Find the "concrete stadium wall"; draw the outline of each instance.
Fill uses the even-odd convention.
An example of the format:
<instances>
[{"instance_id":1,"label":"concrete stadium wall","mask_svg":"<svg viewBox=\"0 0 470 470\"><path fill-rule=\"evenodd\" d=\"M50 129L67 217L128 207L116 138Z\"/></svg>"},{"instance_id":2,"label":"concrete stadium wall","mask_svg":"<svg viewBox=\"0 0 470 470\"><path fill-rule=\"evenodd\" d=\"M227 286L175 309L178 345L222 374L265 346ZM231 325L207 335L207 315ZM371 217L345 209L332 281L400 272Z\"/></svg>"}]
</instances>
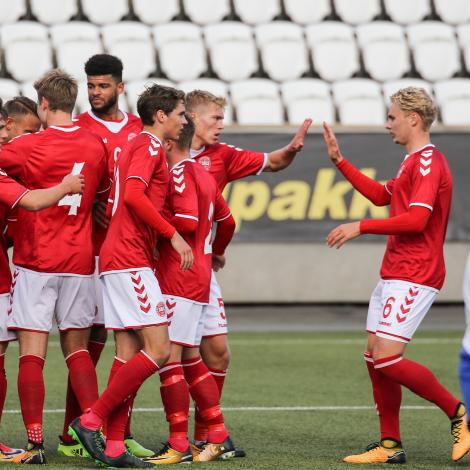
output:
<instances>
[{"instance_id":1,"label":"concrete stadium wall","mask_svg":"<svg viewBox=\"0 0 470 470\"><path fill-rule=\"evenodd\" d=\"M385 245L381 243L350 243L339 250L329 249L326 245L316 244L232 244L227 251L227 266L217 276L222 288L225 303L261 303L360 302L368 302L370 295L378 280L380 265ZM449 243L445 246L447 269L446 282L436 302L462 302L462 281L465 264L470 248L470 243Z\"/></svg>"}]
</instances>

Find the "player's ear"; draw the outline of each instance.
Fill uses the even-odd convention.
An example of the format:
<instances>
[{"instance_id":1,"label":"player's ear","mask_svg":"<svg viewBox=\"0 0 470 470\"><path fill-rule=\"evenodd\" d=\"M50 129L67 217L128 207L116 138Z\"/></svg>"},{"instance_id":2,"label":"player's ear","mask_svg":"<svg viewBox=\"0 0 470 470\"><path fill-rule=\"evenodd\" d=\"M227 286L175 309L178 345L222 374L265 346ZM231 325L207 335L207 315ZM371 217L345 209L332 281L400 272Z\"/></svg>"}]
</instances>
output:
<instances>
[{"instance_id":1,"label":"player's ear","mask_svg":"<svg viewBox=\"0 0 470 470\"><path fill-rule=\"evenodd\" d=\"M163 146L166 153L171 152L172 149L174 144L172 140L170 139L165 139L163 142Z\"/></svg>"},{"instance_id":2,"label":"player's ear","mask_svg":"<svg viewBox=\"0 0 470 470\"><path fill-rule=\"evenodd\" d=\"M10 131L11 130L13 126L15 121L14 120L12 117L8 116L6 120L5 126L8 131Z\"/></svg>"},{"instance_id":3,"label":"player's ear","mask_svg":"<svg viewBox=\"0 0 470 470\"><path fill-rule=\"evenodd\" d=\"M156 111L154 115L154 120L160 124L164 122L167 116L165 112L162 110L160 109Z\"/></svg>"},{"instance_id":4,"label":"player's ear","mask_svg":"<svg viewBox=\"0 0 470 470\"><path fill-rule=\"evenodd\" d=\"M124 93L125 89L125 85L123 81L117 83L117 92L119 95L123 93Z\"/></svg>"}]
</instances>

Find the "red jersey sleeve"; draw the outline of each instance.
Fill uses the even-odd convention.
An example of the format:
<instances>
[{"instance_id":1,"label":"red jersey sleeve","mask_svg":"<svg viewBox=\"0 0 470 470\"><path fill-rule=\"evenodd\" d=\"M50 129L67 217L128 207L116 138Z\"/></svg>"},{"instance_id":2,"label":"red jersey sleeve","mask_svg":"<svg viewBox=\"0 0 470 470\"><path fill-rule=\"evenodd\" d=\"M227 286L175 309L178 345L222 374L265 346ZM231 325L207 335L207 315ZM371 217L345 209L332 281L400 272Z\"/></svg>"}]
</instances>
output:
<instances>
[{"instance_id":1,"label":"red jersey sleeve","mask_svg":"<svg viewBox=\"0 0 470 470\"><path fill-rule=\"evenodd\" d=\"M9 177L7 175L4 171L0 170L0 202L4 204L10 208L14 208L20 200L29 190Z\"/></svg>"},{"instance_id":2,"label":"red jersey sleeve","mask_svg":"<svg viewBox=\"0 0 470 470\"><path fill-rule=\"evenodd\" d=\"M187 170L185 165L174 168L170 171L169 197L171 208L175 217L190 219L197 221L199 220L197 191L194 177L191 172Z\"/></svg>"},{"instance_id":3,"label":"red jersey sleeve","mask_svg":"<svg viewBox=\"0 0 470 470\"><path fill-rule=\"evenodd\" d=\"M266 153L252 151L250 150L246 150L230 145L224 145L224 153L223 155L226 168L228 181L232 181L243 178L247 176L260 174L264 169L268 161L268 157Z\"/></svg>"},{"instance_id":4,"label":"red jersey sleeve","mask_svg":"<svg viewBox=\"0 0 470 470\"><path fill-rule=\"evenodd\" d=\"M139 179L145 183L148 187L156 166L160 158L165 158L160 143L153 139L144 139L133 150L132 158L129 164L126 180L134 178Z\"/></svg>"},{"instance_id":5,"label":"red jersey sleeve","mask_svg":"<svg viewBox=\"0 0 470 470\"><path fill-rule=\"evenodd\" d=\"M411 178L412 182L412 192L410 196L409 206L424 206L432 211L436 197L440 187L441 179L441 167L438 155L433 152L428 150L423 152L419 155L416 163L413 167Z\"/></svg>"},{"instance_id":6,"label":"red jersey sleeve","mask_svg":"<svg viewBox=\"0 0 470 470\"><path fill-rule=\"evenodd\" d=\"M392 178L386 182L384 186L386 191L391 195L392 195L394 186L395 184L396 178Z\"/></svg>"},{"instance_id":7,"label":"red jersey sleeve","mask_svg":"<svg viewBox=\"0 0 470 470\"><path fill-rule=\"evenodd\" d=\"M0 153L0 167L11 177L17 179L21 179L23 172L23 167L31 151L31 138L34 134L25 134L27 135L20 136L1 146Z\"/></svg>"},{"instance_id":8,"label":"red jersey sleeve","mask_svg":"<svg viewBox=\"0 0 470 470\"><path fill-rule=\"evenodd\" d=\"M228 218L231 214L231 212L228 205L222 195L221 191L218 188L215 203L214 216L214 220L215 222L219 222Z\"/></svg>"}]
</instances>

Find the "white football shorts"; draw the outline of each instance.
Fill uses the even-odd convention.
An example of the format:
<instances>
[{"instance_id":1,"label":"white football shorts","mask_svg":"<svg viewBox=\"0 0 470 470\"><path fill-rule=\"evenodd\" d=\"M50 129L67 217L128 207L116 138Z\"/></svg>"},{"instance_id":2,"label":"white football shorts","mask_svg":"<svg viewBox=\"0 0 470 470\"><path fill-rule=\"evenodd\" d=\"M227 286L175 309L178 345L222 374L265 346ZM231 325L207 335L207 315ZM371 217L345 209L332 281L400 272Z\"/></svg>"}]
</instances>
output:
<instances>
[{"instance_id":1,"label":"white football shorts","mask_svg":"<svg viewBox=\"0 0 470 470\"><path fill-rule=\"evenodd\" d=\"M5 293L0 295L0 342L7 342L12 341L17 339L15 332L7 329L8 317L8 313L10 306L10 293Z\"/></svg>"},{"instance_id":2,"label":"white football shorts","mask_svg":"<svg viewBox=\"0 0 470 470\"><path fill-rule=\"evenodd\" d=\"M371 296L367 319L367 331L375 334L380 337L404 343L408 343L429 310L434 300L438 293L437 289L401 280L385 280L381 279L378 283Z\"/></svg>"},{"instance_id":3,"label":"white football shorts","mask_svg":"<svg viewBox=\"0 0 470 470\"><path fill-rule=\"evenodd\" d=\"M202 338L207 337L223 335L228 335L228 323L224 305L224 303L220 287L217 281L214 271L212 271L211 279L209 304L203 306L203 317Z\"/></svg>"},{"instance_id":4,"label":"white football shorts","mask_svg":"<svg viewBox=\"0 0 470 470\"><path fill-rule=\"evenodd\" d=\"M104 326L105 322L104 317L103 292L102 284L101 284L99 272L99 258L97 255L95 258L95 271L93 276L94 284L94 294L96 297L95 301L96 305L95 312L96 310L95 318L93 324L100 326Z\"/></svg>"}]
</instances>

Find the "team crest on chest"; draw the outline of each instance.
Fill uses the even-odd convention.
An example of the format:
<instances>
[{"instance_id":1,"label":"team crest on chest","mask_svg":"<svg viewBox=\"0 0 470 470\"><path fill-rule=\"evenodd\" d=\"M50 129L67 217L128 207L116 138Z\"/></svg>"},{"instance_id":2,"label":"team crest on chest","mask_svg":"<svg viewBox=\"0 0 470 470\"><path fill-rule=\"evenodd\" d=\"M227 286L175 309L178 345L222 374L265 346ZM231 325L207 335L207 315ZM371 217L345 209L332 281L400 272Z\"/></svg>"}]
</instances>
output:
<instances>
[{"instance_id":1,"label":"team crest on chest","mask_svg":"<svg viewBox=\"0 0 470 470\"><path fill-rule=\"evenodd\" d=\"M202 165L205 170L209 171L211 166L211 161L209 157L205 156L199 159L199 163Z\"/></svg>"}]
</instances>

